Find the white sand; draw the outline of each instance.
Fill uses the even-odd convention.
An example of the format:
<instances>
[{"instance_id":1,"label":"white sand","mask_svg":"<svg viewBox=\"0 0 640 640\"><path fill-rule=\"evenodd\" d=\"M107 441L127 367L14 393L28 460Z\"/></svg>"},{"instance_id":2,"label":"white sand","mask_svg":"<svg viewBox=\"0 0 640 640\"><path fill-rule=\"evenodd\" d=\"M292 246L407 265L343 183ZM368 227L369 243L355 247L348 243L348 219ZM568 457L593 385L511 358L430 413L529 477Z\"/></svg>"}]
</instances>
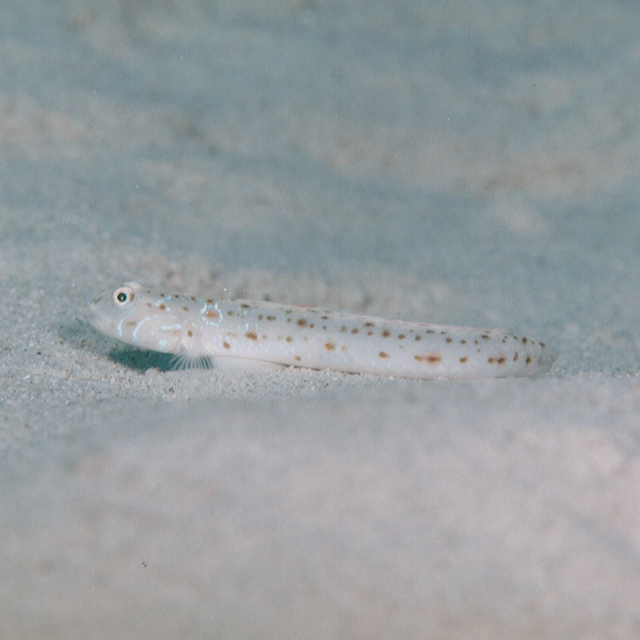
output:
<instances>
[{"instance_id":1,"label":"white sand","mask_svg":"<svg viewBox=\"0 0 640 640\"><path fill-rule=\"evenodd\" d=\"M13 0L0 7L0 360L0 629L1 638L632 638L640 636L640 181L640 10L632 3L438 2L321 2L213 3L190 0L153 3ZM223 371L171 371L165 358L127 348L95 333L84 320L91 297L129 277L196 293L263 298L415 320L505 328L543 338L562 352L550 374L542 378L458 384L398 381L285 368L273 374L242 376Z\"/></svg>"}]
</instances>

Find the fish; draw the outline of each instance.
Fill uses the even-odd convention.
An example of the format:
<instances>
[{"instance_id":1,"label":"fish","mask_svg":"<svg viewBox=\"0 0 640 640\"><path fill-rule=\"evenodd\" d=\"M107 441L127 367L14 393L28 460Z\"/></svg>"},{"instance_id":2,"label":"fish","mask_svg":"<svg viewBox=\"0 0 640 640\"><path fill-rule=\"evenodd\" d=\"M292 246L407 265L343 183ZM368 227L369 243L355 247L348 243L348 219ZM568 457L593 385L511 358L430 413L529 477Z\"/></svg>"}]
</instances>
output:
<instances>
[{"instance_id":1,"label":"fish","mask_svg":"<svg viewBox=\"0 0 640 640\"><path fill-rule=\"evenodd\" d=\"M548 372L557 356L557 350L538 340L514 335L504 330L453 326L395 320L325 310L316 307L237 299L203 298L146 286L129 280L112 291L102 293L90 303L89 323L99 332L126 344L142 349L172 354L178 367L207 367L237 359L247 363L263 363L398 378L459 380L533 376Z\"/></svg>"}]
</instances>

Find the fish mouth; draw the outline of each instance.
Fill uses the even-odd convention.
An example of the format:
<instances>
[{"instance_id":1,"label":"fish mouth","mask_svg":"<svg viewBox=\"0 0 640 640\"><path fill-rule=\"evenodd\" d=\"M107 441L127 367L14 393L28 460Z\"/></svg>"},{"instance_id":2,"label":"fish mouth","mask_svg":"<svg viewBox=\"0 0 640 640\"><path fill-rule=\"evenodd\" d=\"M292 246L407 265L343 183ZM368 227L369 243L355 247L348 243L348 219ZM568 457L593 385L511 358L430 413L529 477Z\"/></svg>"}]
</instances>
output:
<instances>
[{"instance_id":1,"label":"fish mouth","mask_svg":"<svg viewBox=\"0 0 640 640\"><path fill-rule=\"evenodd\" d=\"M101 317L101 314L99 312L99 306L103 301L107 293L102 293L97 297L89 304L88 315L88 321L90 325L94 328L98 330L104 325L104 321Z\"/></svg>"},{"instance_id":2,"label":"fish mouth","mask_svg":"<svg viewBox=\"0 0 640 640\"><path fill-rule=\"evenodd\" d=\"M97 312L96 303L95 301L90 304L87 319L88 322L93 328L98 329L98 316Z\"/></svg>"},{"instance_id":3,"label":"fish mouth","mask_svg":"<svg viewBox=\"0 0 640 640\"><path fill-rule=\"evenodd\" d=\"M105 335L109 335L114 329L113 322L103 317L94 309L93 304L87 317L87 321L90 326L99 333Z\"/></svg>"}]
</instances>

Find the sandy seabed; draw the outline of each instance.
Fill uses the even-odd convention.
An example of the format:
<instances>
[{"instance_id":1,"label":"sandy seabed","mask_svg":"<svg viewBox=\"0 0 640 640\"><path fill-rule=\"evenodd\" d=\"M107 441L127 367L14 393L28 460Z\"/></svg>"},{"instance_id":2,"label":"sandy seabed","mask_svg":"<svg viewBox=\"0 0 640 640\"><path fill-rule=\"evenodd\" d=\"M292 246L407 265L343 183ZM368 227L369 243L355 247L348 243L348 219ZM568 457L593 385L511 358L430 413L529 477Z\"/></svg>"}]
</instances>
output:
<instances>
[{"instance_id":1,"label":"sandy seabed","mask_svg":"<svg viewBox=\"0 0 640 640\"><path fill-rule=\"evenodd\" d=\"M0 635L4 638L635 638L640 636L640 163L640 10L630 3L433 2L205 2L7 1L0 9L0 514ZM560 349L552 372L541 378L459 383L391 380L288 368L266 373L172 369L165 356L131 349L94 332L85 320L93 296L130 278L187 292L308 304L392 318L504 328L540 338Z\"/></svg>"}]
</instances>

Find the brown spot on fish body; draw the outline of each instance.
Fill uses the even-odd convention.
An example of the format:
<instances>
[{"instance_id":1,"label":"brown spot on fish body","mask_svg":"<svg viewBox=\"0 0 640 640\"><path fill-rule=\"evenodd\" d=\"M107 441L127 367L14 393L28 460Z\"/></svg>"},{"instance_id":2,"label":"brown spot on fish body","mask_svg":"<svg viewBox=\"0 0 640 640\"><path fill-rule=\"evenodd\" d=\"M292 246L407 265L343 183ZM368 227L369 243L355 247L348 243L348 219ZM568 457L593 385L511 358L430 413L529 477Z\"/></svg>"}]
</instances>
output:
<instances>
[{"instance_id":1,"label":"brown spot on fish body","mask_svg":"<svg viewBox=\"0 0 640 640\"><path fill-rule=\"evenodd\" d=\"M346 333L348 330L349 329L345 326L341 326L340 331L340 333Z\"/></svg>"},{"instance_id":2,"label":"brown spot on fish body","mask_svg":"<svg viewBox=\"0 0 640 640\"><path fill-rule=\"evenodd\" d=\"M206 311L204 315L209 319L211 320L218 321L220 318L220 314L216 311L211 309Z\"/></svg>"},{"instance_id":3,"label":"brown spot on fish body","mask_svg":"<svg viewBox=\"0 0 640 640\"><path fill-rule=\"evenodd\" d=\"M255 340L257 340L257 334L253 332L246 332L245 335L248 339Z\"/></svg>"},{"instance_id":4,"label":"brown spot on fish body","mask_svg":"<svg viewBox=\"0 0 640 640\"><path fill-rule=\"evenodd\" d=\"M207 300L206 298L206 303L209 304L213 304L213 299L209 298Z\"/></svg>"},{"instance_id":5,"label":"brown spot on fish body","mask_svg":"<svg viewBox=\"0 0 640 640\"><path fill-rule=\"evenodd\" d=\"M230 349L230 344L228 342L224 341L223 343L223 347L226 349Z\"/></svg>"},{"instance_id":6,"label":"brown spot on fish body","mask_svg":"<svg viewBox=\"0 0 640 640\"><path fill-rule=\"evenodd\" d=\"M307 325L307 320L304 318L299 318L297 321L297 325L303 327Z\"/></svg>"},{"instance_id":7,"label":"brown spot on fish body","mask_svg":"<svg viewBox=\"0 0 640 640\"><path fill-rule=\"evenodd\" d=\"M188 330L187 333L188 337L192 337L193 335L193 334L192 330Z\"/></svg>"},{"instance_id":8,"label":"brown spot on fish body","mask_svg":"<svg viewBox=\"0 0 640 640\"><path fill-rule=\"evenodd\" d=\"M184 306L182 307L183 311L188 312L189 310L190 309L186 306Z\"/></svg>"},{"instance_id":9,"label":"brown spot on fish body","mask_svg":"<svg viewBox=\"0 0 640 640\"><path fill-rule=\"evenodd\" d=\"M285 340L287 341L285 342L292 342L293 340L294 339L290 336L286 336Z\"/></svg>"},{"instance_id":10,"label":"brown spot on fish body","mask_svg":"<svg viewBox=\"0 0 640 640\"><path fill-rule=\"evenodd\" d=\"M366 327L372 327L376 325L372 322L365 322L364 325Z\"/></svg>"},{"instance_id":11,"label":"brown spot on fish body","mask_svg":"<svg viewBox=\"0 0 640 640\"><path fill-rule=\"evenodd\" d=\"M491 337L487 334L482 334L480 337L485 340L489 340L490 338Z\"/></svg>"},{"instance_id":12,"label":"brown spot on fish body","mask_svg":"<svg viewBox=\"0 0 640 640\"><path fill-rule=\"evenodd\" d=\"M163 302L163 304L160 304L158 308L162 311L166 310L166 306Z\"/></svg>"},{"instance_id":13,"label":"brown spot on fish body","mask_svg":"<svg viewBox=\"0 0 640 640\"><path fill-rule=\"evenodd\" d=\"M528 356L525 361L527 365L531 363L532 359L530 356Z\"/></svg>"},{"instance_id":14,"label":"brown spot on fish body","mask_svg":"<svg viewBox=\"0 0 640 640\"><path fill-rule=\"evenodd\" d=\"M335 349L335 344L331 342L327 342L324 346L327 351L331 351Z\"/></svg>"},{"instance_id":15,"label":"brown spot on fish body","mask_svg":"<svg viewBox=\"0 0 640 640\"><path fill-rule=\"evenodd\" d=\"M504 364L506 362L506 358L504 357L499 357L497 360L497 364L500 365Z\"/></svg>"},{"instance_id":16,"label":"brown spot on fish body","mask_svg":"<svg viewBox=\"0 0 640 640\"><path fill-rule=\"evenodd\" d=\"M406 338L405 334L399 334L398 337L399 340L402 340Z\"/></svg>"},{"instance_id":17,"label":"brown spot on fish body","mask_svg":"<svg viewBox=\"0 0 640 640\"><path fill-rule=\"evenodd\" d=\"M459 362L464 364L465 363L468 361L468 357L464 356L459 359Z\"/></svg>"},{"instance_id":18,"label":"brown spot on fish body","mask_svg":"<svg viewBox=\"0 0 640 640\"><path fill-rule=\"evenodd\" d=\"M447 337L445 340L446 343L452 343L453 341L454 340L450 337Z\"/></svg>"},{"instance_id":19,"label":"brown spot on fish body","mask_svg":"<svg viewBox=\"0 0 640 640\"><path fill-rule=\"evenodd\" d=\"M424 361L430 364L436 364L442 361L441 355L433 353L434 354L427 354L423 356L418 355L414 356L415 360L420 362Z\"/></svg>"},{"instance_id":20,"label":"brown spot on fish body","mask_svg":"<svg viewBox=\"0 0 640 640\"><path fill-rule=\"evenodd\" d=\"M261 314L260 313L257 317L257 318L259 321L263 320L263 315Z\"/></svg>"},{"instance_id":21,"label":"brown spot on fish body","mask_svg":"<svg viewBox=\"0 0 640 640\"><path fill-rule=\"evenodd\" d=\"M248 304L244 303L239 305L241 309L248 309L252 307Z\"/></svg>"},{"instance_id":22,"label":"brown spot on fish body","mask_svg":"<svg viewBox=\"0 0 640 640\"><path fill-rule=\"evenodd\" d=\"M354 335L359 333L359 329L355 328L354 327L351 331L351 334L355 334Z\"/></svg>"},{"instance_id":23,"label":"brown spot on fish body","mask_svg":"<svg viewBox=\"0 0 640 640\"><path fill-rule=\"evenodd\" d=\"M276 320L276 316L268 315L266 318L267 321L274 321Z\"/></svg>"},{"instance_id":24,"label":"brown spot on fish body","mask_svg":"<svg viewBox=\"0 0 640 640\"><path fill-rule=\"evenodd\" d=\"M385 330L382 331L381 336L387 338L385 337L389 337L391 335L389 331L385 329Z\"/></svg>"},{"instance_id":25,"label":"brown spot on fish body","mask_svg":"<svg viewBox=\"0 0 640 640\"><path fill-rule=\"evenodd\" d=\"M517 361L519 357L519 353L517 352L516 351L513 358L513 362L516 362Z\"/></svg>"},{"instance_id":26,"label":"brown spot on fish body","mask_svg":"<svg viewBox=\"0 0 640 640\"><path fill-rule=\"evenodd\" d=\"M422 339L420 335L416 335L414 339L416 340L414 341L420 341Z\"/></svg>"},{"instance_id":27,"label":"brown spot on fish body","mask_svg":"<svg viewBox=\"0 0 640 640\"><path fill-rule=\"evenodd\" d=\"M385 352L381 351L379 354L379 357L382 358L387 358L390 356Z\"/></svg>"},{"instance_id":28,"label":"brown spot on fish body","mask_svg":"<svg viewBox=\"0 0 640 640\"><path fill-rule=\"evenodd\" d=\"M294 360L298 362L301 362L301 357L299 356L294 356Z\"/></svg>"}]
</instances>

